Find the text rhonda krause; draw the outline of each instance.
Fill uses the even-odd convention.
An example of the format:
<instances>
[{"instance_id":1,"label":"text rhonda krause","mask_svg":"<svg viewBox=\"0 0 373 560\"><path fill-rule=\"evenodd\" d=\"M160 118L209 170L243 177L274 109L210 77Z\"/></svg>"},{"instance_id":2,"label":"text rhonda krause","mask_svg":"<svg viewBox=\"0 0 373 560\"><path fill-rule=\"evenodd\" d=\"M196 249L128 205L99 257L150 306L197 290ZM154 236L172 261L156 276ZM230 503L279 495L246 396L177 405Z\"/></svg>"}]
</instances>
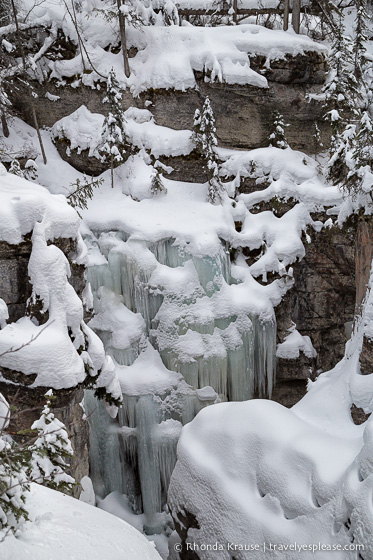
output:
<instances>
[{"instance_id":1,"label":"text rhonda krause","mask_svg":"<svg viewBox=\"0 0 373 560\"><path fill-rule=\"evenodd\" d=\"M221 543L201 544L193 542L186 542L186 550L201 551L261 551L295 551L299 552L304 551L310 551L314 552L319 551L364 551L364 545L351 543L344 545L337 543L333 544L325 543L300 544L295 542L290 544L272 543L250 543L246 544L226 543Z\"/></svg>"}]
</instances>

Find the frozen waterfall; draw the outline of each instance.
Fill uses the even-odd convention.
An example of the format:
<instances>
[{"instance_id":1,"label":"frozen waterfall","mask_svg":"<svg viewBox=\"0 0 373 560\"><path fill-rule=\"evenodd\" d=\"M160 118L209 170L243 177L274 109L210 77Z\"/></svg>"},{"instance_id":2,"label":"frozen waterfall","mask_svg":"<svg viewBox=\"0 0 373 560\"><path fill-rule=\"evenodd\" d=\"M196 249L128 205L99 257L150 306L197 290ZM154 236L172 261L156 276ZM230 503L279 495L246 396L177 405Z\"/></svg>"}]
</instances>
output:
<instances>
[{"instance_id":1,"label":"frozen waterfall","mask_svg":"<svg viewBox=\"0 0 373 560\"><path fill-rule=\"evenodd\" d=\"M169 480L176 461L176 446L182 425L191 421L201 408L222 400L247 400L255 395L270 396L274 380L276 324L273 318L263 321L234 302L231 289L237 281L232 280L229 253L224 241L216 255L191 254L187 243L180 244L174 239L165 239L153 242L132 238L125 233L117 231L86 235L90 262L88 277L93 293L95 316L90 325L100 336L107 352L114 360L122 388L124 403L116 422L106 416L102 405L94 401L92 394L87 394L86 405L93 411L89 417L91 429L91 473L96 492L102 498L115 490L126 494L134 513L145 513L145 531L149 533L161 532L164 521L162 512L166 499Z\"/></svg>"}]
</instances>

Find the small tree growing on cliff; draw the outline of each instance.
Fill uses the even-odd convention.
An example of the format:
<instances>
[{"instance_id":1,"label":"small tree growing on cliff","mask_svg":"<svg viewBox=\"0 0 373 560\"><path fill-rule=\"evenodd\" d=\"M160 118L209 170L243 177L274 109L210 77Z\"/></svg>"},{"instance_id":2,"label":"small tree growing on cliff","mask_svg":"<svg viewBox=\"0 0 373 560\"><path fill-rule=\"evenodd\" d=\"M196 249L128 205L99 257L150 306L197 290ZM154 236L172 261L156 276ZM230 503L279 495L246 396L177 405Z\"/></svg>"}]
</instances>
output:
<instances>
[{"instance_id":1,"label":"small tree growing on cliff","mask_svg":"<svg viewBox=\"0 0 373 560\"><path fill-rule=\"evenodd\" d=\"M368 192L372 190L373 184L373 123L367 111L364 111L360 120L358 132L355 137L354 146L351 156L350 170L345 181L345 187L350 193L355 194L362 192Z\"/></svg>"},{"instance_id":2,"label":"small tree growing on cliff","mask_svg":"<svg viewBox=\"0 0 373 560\"><path fill-rule=\"evenodd\" d=\"M66 474L64 470L68 467L66 460L73 458L73 450L67 433L64 424L56 418L50 409L53 396L52 389L46 393L47 401L44 407L40 418L32 424L31 429L38 431L38 437L32 447L32 454L30 476L33 481L56 490L67 492L71 491L74 487L75 481L72 477Z\"/></svg>"},{"instance_id":3,"label":"small tree growing on cliff","mask_svg":"<svg viewBox=\"0 0 373 560\"><path fill-rule=\"evenodd\" d=\"M291 125L285 123L282 115L276 110L273 115L273 119L272 130L270 136L269 135L270 146L279 148L284 149L289 147L285 132L286 128Z\"/></svg>"},{"instance_id":4,"label":"small tree growing on cliff","mask_svg":"<svg viewBox=\"0 0 373 560\"><path fill-rule=\"evenodd\" d=\"M10 173L19 177L24 178L24 174L20 166L20 164L18 160L17 159L13 159L10 166L9 170L9 174Z\"/></svg>"},{"instance_id":5,"label":"small tree growing on cliff","mask_svg":"<svg viewBox=\"0 0 373 560\"><path fill-rule=\"evenodd\" d=\"M114 163L121 163L124 159L123 157L126 152L127 147L125 130L124 126L125 120L124 113L121 106L121 101L122 95L113 67L108 74L106 96L102 103L108 103L109 107L109 114L105 118L101 135L102 143L100 151L103 155L103 159L110 161L111 177L111 186L114 187Z\"/></svg>"},{"instance_id":6,"label":"small tree growing on cliff","mask_svg":"<svg viewBox=\"0 0 373 560\"><path fill-rule=\"evenodd\" d=\"M192 138L196 147L196 151L200 154L205 163L206 167L209 187L208 190L208 201L212 203L222 202L222 194L224 189L219 176L219 165L216 151L217 141L216 134L215 119L209 99L207 96L203 104L202 113L198 108L195 112Z\"/></svg>"},{"instance_id":7,"label":"small tree growing on cliff","mask_svg":"<svg viewBox=\"0 0 373 560\"><path fill-rule=\"evenodd\" d=\"M0 530L4 530L5 532L2 538L0 533L0 542L4 539L7 534L11 532L15 532L22 523L28 519L28 513L25 505L27 492L29 491L29 482L26 473L26 469L30 462L30 453L25 453L5 437L5 431L9 425L10 417L10 406L1 393L0 396Z\"/></svg>"},{"instance_id":8,"label":"small tree growing on cliff","mask_svg":"<svg viewBox=\"0 0 373 560\"><path fill-rule=\"evenodd\" d=\"M75 480L64 472L67 465L64 459L72 457L72 449L64 425L54 417L49 408L52 396L51 391L46 395L48 399L40 419L33 423L32 429L39 431L36 440L32 439L24 444L18 444L6 433L10 423L11 407L1 393L0 395L0 543L11 533L15 533L28 518L27 503L27 496L30 489L30 483L35 482L62 491L71 490ZM17 351L17 349L10 349L4 353ZM25 435L24 431L19 433Z\"/></svg>"},{"instance_id":9,"label":"small tree growing on cliff","mask_svg":"<svg viewBox=\"0 0 373 560\"><path fill-rule=\"evenodd\" d=\"M152 196L157 196L157 195L162 193L166 194L167 190L163 183L162 178L159 167L156 165L157 161L154 166L154 170L151 181L151 186L150 188Z\"/></svg>"}]
</instances>

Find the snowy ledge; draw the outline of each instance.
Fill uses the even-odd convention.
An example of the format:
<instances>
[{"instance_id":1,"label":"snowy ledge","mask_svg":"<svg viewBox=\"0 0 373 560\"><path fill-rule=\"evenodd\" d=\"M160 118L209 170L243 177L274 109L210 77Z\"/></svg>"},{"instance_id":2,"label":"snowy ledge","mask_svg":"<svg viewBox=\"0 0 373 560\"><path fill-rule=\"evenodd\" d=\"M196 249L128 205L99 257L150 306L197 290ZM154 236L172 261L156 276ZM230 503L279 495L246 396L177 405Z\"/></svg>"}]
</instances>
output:
<instances>
[{"instance_id":1,"label":"snowy ledge","mask_svg":"<svg viewBox=\"0 0 373 560\"><path fill-rule=\"evenodd\" d=\"M103 49L112 42L112 31L104 21L98 19L90 21L97 29L97 43L89 45L89 53L96 69L105 77L113 66L123 88L129 88L134 97L149 89L173 89L181 91L197 87L195 72L202 72L206 75L205 80L223 82L230 84L249 85L261 88L269 87L266 78L250 67L250 56L257 55L266 57L265 67L270 67L271 61L285 59L287 55L295 56L309 52L326 53L328 48L305 36L276 30L270 30L258 25L249 24L237 26L207 27L194 27L190 25L163 27L144 27L140 30L130 28L128 34L129 46L135 47L138 51L134 57L130 59L131 75L126 79L123 70L122 55L109 52ZM80 55L70 60L49 62L51 77L60 80L78 75L82 75L82 83L93 87L99 78L96 73L84 74Z\"/></svg>"}]
</instances>

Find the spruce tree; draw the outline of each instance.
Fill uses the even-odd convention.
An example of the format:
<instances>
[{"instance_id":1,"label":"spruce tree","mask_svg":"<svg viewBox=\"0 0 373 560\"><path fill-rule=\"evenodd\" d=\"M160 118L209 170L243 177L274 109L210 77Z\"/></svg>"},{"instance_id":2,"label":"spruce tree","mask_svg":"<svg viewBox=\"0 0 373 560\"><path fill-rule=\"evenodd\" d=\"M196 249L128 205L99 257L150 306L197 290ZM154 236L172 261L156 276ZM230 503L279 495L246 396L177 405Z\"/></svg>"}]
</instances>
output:
<instances>
[{"instance_id":1,"label":"spruce tree","mask_svg":"<svg viewBox=\"0 0 373 560\"><path fill-rule=\"evenodd\" d=\"M151 186L150 188L152 196L155 196L161 193L167 194L167 190L163 183L161 174L159 168L155 164L154 169L154 170L151 181Z\"/></svg>"},{"instance_id":2,"label":"spruce tree","mask_svg":"<svg viewBox=\"0 0 373 560\"><path fill-rule=\"evenodd\" d=\"M346 185L346 180L351 168L352 159L356 141L356 125L348 123L342 132L335 135L333 135L330 153L330 158L327 164L327 177L333 184L345 187Z\"/></svg>"},{"instance_id":3,"label":"spruce tree","mask_svg":"<svg viewBox=\"0 0 373 560\"><path fill-rule=\"evenodd\" d=\"M289 147L285 132L286 128L291 125L285 123L281 114L276 110L273 115L273 120L272 131L269 137L270 142L270 146L279 148L284 149Z\"/></svg>"},{"instance_id":4,"label":"spruce tree","mask_svg":"<svg viewBox=\"0 0 373 560\"><path fill-rule=\"evenodd\" d=\"M24 178L24 174L20 166L20 164L18 160L17 159L13 159L10 166L9 170L9 174L10 173L19 177L20 177Z\"/></svg>"},{"instance_id":5,"label":"spruce tree","mask_svg":"<svg viewBox=\"0 0 373 560\"><path fill-rule=\"evenodd\" d=\"M330 66L330 79L324 87L323 92L325 96L325 106L328 111L327 116L332 111L336 111L339 113L326 118L333 123L334 133L341 133L347 120L351 114L356 114L357 108L357 101L361 96L358 83L354 74L354 65L353 44L351 38L346 35L342 21L341 19L338 25L334 25L334 33L329 60Z\"/></svg>"},{"instance_id":6,"label":"spruce tree","mask_svg":"<svg viewBox=\"0 0 373 560\"><path fill-rule=\"evenodd\" d=\"M352 155L352 161L346 181L346 188L350 193L355 194L363 191L366 192L372 189L373 185L373 123L369 113L364 111L360 120L358 132L356 136L354 148Z\"/></svg>"},{"instance_id":7,"label":"spruce tree","mask_svg":"<svg viewBox=\"0 0 373 560\"><path fill-rule=\"evenodd\" d=\"M24 521L28 520L28 513L25 505L27 492L30 490L29 483L26 473L26 469L30 461L30 454L27 449L20 448L5 435L5 431L9 424L10 414L10 406L0 392L0 530L14 533Z\"/></svg>"},{"instance_id":8,"label":"spruce tree","mask_svg":"<svg viewBox=\"0 0 373 560\"><path fill-rule=\"evenodd\" d=\"M356 14L354 30L353 52L354 60L354 74L357 80L361 80L363 76L363 70L367 60L366 57L366 43L368 39L368 30L367 25L368 17L366 0L356 0Z\"/></svg>"},{"instance_id":9,"label":"spruce tree","mask_svg":"<svg viewBox=\"0 0 373 560\"><path fill-rule=\"evenodd\" d=\"M93 195L94 189L99 187L104 181L102 178L94 180L91 176L90 182L84 173L82 182L78 177L75 183L70 183L70 187L74 187L74 190L70 194L66 196L67 201L76 211L81 218L79 210L83 210L88 208L88 201L92 199Z\"/></svg>"},{"instance_id":10,"label":"spruce tree","mask_svg":"<svg viewBox=\"0 0 373 560\"><path fill-rule=\"evenodd\" d=\"M52 389L46 393L47 402L44 407L40 418L32 424L32 429L38 431L38 436L32 449L33 450L30 470L29 475L33 481L56 490L71 492L74 486L75 482L73 478L65 473L67 466L66 460L73 458L73 452L69 438L63 423L58 420L50 409L53 396Z\"/></svg>"},{"instance_id":11,"label":"spruce tree","mask_svg":"<svg viewBox=\"0 0 373 560\"><path fill-rule=\"evenodd\" d=\"M110 161L111 177L111 186L114 187L114 164L124 161L123 157L126 152L126 148L125 119L123 110L121 106L122 95L120 91L120 87L116 77L115 71L111 67L107 81L106 97L104 98L103 103L108 103L109 107L109 112L104 121L101 137L102 141L102 145L100 151L103 155L103 161Z\"/></svg>"},{"instance_id":12,"label":"spruce tree","mask_svg":"<svg viewBox=\"0 0 373 560\"><path fill-rule=\"evenodd\" d=\"M28 159L25 165L24 173L24 177L28 180L34 181L37 179L38 175L38 168L36 162L32 159Z\"/></svg>"},{"instance_id":13,"label":"spruce tree","mask_svg":"<svg viewBox=\"0 0 373 560\"><path fill-rule=\"evenodd\" d=\"M192 140L194 141L196 147L196 151L200 154L205 163L209 185L208 190L208 201L212 203L217 203L222 201L223 186L219 176L219 166L216 151L217 142L216 133L215 120L209 98L206 96L201 113L199 109L195 110Z\"/></svg>"},{"instance_id":14,"label":"spruce tree","mask_svg":"<svg viewBox=\"0 0 373 560\"><path fill-rule=\"evenodd\" d=\"M330 123L332 132L329 153L330 157L327 166L327 176L329 180L345 189L356 194L362 186L362 174L360 161L364 160L364 155L368 150L370 118L368 114L362 117L361 110L367 102L367 87L364 77L366 62L366 0L357 0L356 7L357 11L355 22L353 40L345 34L345 30L341 19L333 28L334 34L330 59L331 71L331 79L324 88L326 106L328 110L325 117Z\"/></svg>"}]
</instances>

